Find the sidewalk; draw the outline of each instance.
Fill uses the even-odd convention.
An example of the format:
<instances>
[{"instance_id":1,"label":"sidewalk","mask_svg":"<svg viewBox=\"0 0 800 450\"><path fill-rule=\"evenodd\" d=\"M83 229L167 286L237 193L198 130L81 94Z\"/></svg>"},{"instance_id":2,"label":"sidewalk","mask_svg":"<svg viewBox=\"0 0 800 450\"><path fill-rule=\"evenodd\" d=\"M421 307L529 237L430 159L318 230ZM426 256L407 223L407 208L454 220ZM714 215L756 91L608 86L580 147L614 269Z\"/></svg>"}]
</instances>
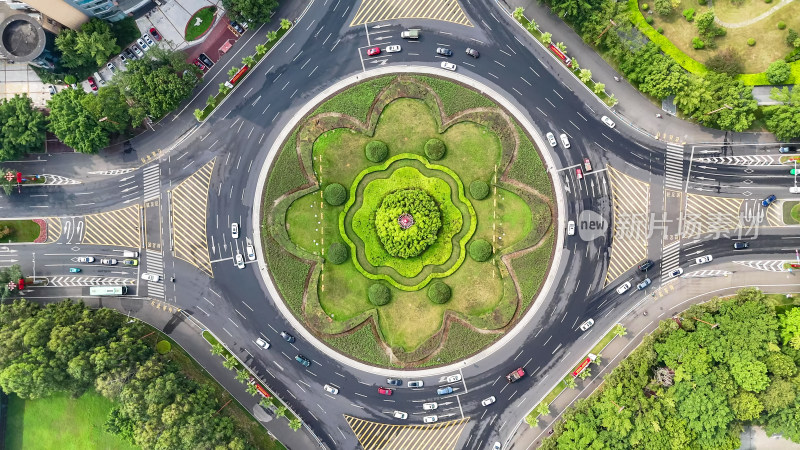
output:
<instances>
[{"instance_id":1,"label":"sidewalk","mask_svg":"<svg viewBox=\"0 0 800 450\"><path fill-rule=\"evenodd\" d=\"M289 428L287 419L274 418L266 413L258 404L261 396L253 396L246 392L246 386L235 379L235 373L223 367L223 359L210 353L210 344L201 336L203 330L192 320L179 311L172 312L171 305L168 311L152 306L146 298L85 298L84 303L91 308L99 308L103 307L113 309L141 320L166 334L176 342L249 412L254 415L269 433L278 440L289 450L306 450L320 447L316 440L304 427L296 432ZM52 299L31 299L41 305L61 301ZM229 345L231 352L236 352L236 341ZM273 386L268 385L272 390Z\"/></svg>"},{"instance_id":2,"label":"sidewalk","mask_svg":"<svg viewBox=\"0 0 800 450\"><path fill-rule=\"evenodd\" d=\"M728 262L722 268L734 272L735 276L708 278L693 278L688 282L678 279L661 287L650 296L646 296L625 315L620 322L627 330L626 336L616 336L601 353L601 366L591 365L591 375L584 380L576 379L577 385L576 389L565 389L550 405L550 414L539 417L539 426L530 428L521 417L522 422L518 429L508 437L512 443L506 448L516 450L526 450L538 447L543 439L547 438L554 422L578 399L588 397L603 383L603 376L612 370L640 344L644 335L656 330L660 321L664 320L694 304L706 301L715 296L725 296L734 294L741 288L747 286L758 286L766 293L790 293L800 291L800 277L786 272L780 273L760 271L740 271L742 267ZM577 364L586 355L575 355L573 363ZM563 379L566 373L553 374L558 379Z\"/></svg>"},{"instance_id":3,"label":"sidewalk","mask_svg":"<svg viewBox=\"0 0 800 450\"><path fill-rule=\"evenodd\" d=\"M721 141L727 132L704 127L663 113L662 109L641 93L633 86L625 81L624 77L613 68L569 26L553 13L548 6L540 3L536 0L498 0L509 13L519 6L523 7L525 16L535 21L541 31L553 33L553 42L563 42L567 47L567 55L577 59L581 67L591 70L593 81L606 84L606 92L615 96L620 102L611 109L621 121L625 122L647 135L663 140L668 135L679 138L679 142L698 142ZM739 143L774 142L772 133L731 133L731 141ZM519 28L520 38L528 33ZM578 95L589 95L584 89ZM614 76L621 78L620 82L615 81ZM663 118L659 119L655 114L662 114ZM527 39L534 40L533 36L526 36ZM567 71L559 66L559 70ZM595 100L599 104L603 104L599 100Z\"/></svg>"}]
</instances>

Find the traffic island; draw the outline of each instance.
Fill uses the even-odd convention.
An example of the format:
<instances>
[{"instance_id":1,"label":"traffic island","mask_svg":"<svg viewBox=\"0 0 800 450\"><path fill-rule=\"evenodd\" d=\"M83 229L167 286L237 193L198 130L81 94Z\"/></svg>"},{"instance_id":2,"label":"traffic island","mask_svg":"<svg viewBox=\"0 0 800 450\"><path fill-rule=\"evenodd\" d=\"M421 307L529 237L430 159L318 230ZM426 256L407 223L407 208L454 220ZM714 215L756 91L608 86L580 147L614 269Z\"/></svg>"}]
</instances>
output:
<instances>
[{"instance_id":1,"label":"traffic island","mask_svg":"<svg viewBox=\"0 0 800 450\"><path fill-rule=\"evenodd\" d=\"M9 243L19 243L32 242L37 243L44 242L47 237L47 229L46 222L41 219L31 219L27 220L0 220L0 242Z\"/></svg>"},{"instance_id":2,"label":"traffic island","mask_svg":"<svg viewBox=\"0 0 800 450\"><path fill-rule=\"evenodd\" d=\"M555 199L552 184L534 144L512 117L490 99L469 88L437 77L414 75L388 75L365 80L326 99L294 128L270 167L262 201L262 243L267 268L286 305L301 322L328 345L347 356L372 365L401 368L429 367L448 364L473 355L503 336L527 311L545 279L553 252ZM479 181L474 193L464 187ZM467 257L474 242L476 257ZM488 193L477 188L486 184Z\"/></svg>"}]
</instances>

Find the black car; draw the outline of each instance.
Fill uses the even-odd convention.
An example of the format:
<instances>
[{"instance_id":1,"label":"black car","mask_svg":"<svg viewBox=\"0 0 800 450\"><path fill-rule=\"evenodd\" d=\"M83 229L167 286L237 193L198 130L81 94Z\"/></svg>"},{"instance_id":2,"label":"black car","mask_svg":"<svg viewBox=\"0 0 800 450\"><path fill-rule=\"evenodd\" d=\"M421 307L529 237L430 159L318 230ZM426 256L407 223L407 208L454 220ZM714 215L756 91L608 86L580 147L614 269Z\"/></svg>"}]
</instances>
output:
<instances>
[{"instance_id":1,"label":"black car","mask_svg":"<svg viewBox=\"0 0 800 450\"><path fill-rule=\"evenodd\" d=\"M474 58L477 58L481 55L480 54L477 50L471 48L467 48L466 50L466 54Z\"/></svg>"},{"instance_id":2,"label":"black car","mask_svg":"<svg viewBox=\"0 0 800 450\"><path fill-rule=\"evenodd\" d=\"M131 50L127 48L125 48L123 53L129 60L133 60L138 58L136 56Z\"/></svg>"},{"instance_id":3,"label":"black car","mask_svg":"<svg viewBox=\"0 0 800 450\"><path fill-rule=\"evenodd\" d=\"M797 147L795 146L782 146L778 149L780 153L784 153L797 152Z\"/></svg>"},{"instance_id":4,"label":"black car","mask_svg":"<svg viewBox=\"0 0 800 450\"><path fill-rule=\"evenodd\" d=\"M283 330L280 334L281 337L286 341L290 343L294 343L296 341L295 337L288 333L284 331Z\"/></svg>"},{"instance_id":5,"label":"black car","mask_svg":"<svg viewBox=\"0 0 800 450\"><path fill-rule=\"evenodd\" d=\"M749 248L749 243L747 242L742 241L734 243L733 248L736 250L746 249Z\"/></svg>"},{"instance_id":6,"label":"black car","mask_svg":"<svg viewBox=\"0 0 800 450\"><path fill-rule=\"evenodd\" d=\"M388 384L395 386L401 386L402 384L402 380L393 378L388 378L387 381Z\"/></svg>"},{"instance_id":7,"label":"black car","mask_svg":"<svg viewBox=\"0 0 800 450\"><path fill-rule=\"evenodd\" d=\"M638 270L642 272L645 272L654 266L654 262L653 261L648 259L638 266Z\"/></svg>"},{"instance_id":8,"label":"black car","mask_svg":"<svg viewBox=\"0 0 800 450\"><path fill-rule=\"evenodd\" d=\"M448 57L453 55L453 53L450 49L446 48L439 47L436 51L437 54L445 56L449 56Z\"/></svg>"},{"instance_id":9,"label":"black car","mask_svg":"<svg viewBox=\"0 0 800 450\"><path fill-rule=\"evenodd\" d=\"M214 64L204 53L201 53L198 57L198 58L207 68L211 68Z\"/></svg>"},{"instance_id":10,"label":"black car","mask_svg":"<svg viewBox=\"0 0 800 450\"><path fill-rule=\"evenodd\" d=\"M235 29L237 33L242 34L246 31L245 30L241 25L234 21L230 21L230 26L234 29Z\"/></svg>"}]
</instances>

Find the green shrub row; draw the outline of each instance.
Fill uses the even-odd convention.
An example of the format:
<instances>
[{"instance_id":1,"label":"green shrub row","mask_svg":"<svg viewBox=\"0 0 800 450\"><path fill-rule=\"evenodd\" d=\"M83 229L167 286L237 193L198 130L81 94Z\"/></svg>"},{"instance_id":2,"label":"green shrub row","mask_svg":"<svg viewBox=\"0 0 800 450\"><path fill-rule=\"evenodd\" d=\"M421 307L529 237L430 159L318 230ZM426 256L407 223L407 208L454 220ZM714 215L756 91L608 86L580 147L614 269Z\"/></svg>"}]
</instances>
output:
<instances>
[{"instance_id":1,"label":"green shrub row","mask_svg":"<svg viewBox=\"0 0 800 450\"><path fill-rule=\"evenodd\" d=\"M389 358L377 341L374 334L370 323L365 323L355 331L345 334L337 336L323 338L326 343L342 353L377 366L393 366Z\"/></svg>"},{"instance_id":2,"label":"green shrub row","mask_svg":"<svg viewBox=\"0 0 800 450\"><path fill-rule=\"evenodd\" d=\"M450 322L446 340L442 348L436 355L436 357L420 365L420 367L426 367L438 365L453 361L458 361L471 355L491 344L503 335L499 333L480 333L466 326L460 322L455 320Z\"/></svg>"},{"instance_id":3,"label":"green shrub row","mask_svg":"<svg viewBox=\"0 0 800 450\"><path fill-rule=\"evenodd\" d=\"M550 198L553 198L553 190L550 178L536 148L521 128L517 125L517 131L519 135L519 145L517 155L517 159L508 171L508 177L533 187L540 193Z\"/></svg>"},{"instance_id":4,"label":"green shrub row","mask_svg":"<svg viewBox=\"0 0 800 450\"><path fill-rule=\"evenodd\" d=\"M321 104L310 116L328 112L336 112L354 117L366 123L369 112L375 99L383 89L391 83L397 76L391 75L372 79L356 85L338 94Z\"/></svg>"},{"instance_id":5,"label":"green shrub row","mask_svg":"<svg viewBox=\"0 0 800 450\"><path fill-rule=\"evenodd\" d=\"M511 262L513 270L518 274L525 274L525 276L518 277L521 294L521 311L525 311L539 290L547 273L553 249L554 239L554 233L551 232L538 248L514 259Z\"/></svg>"},{"instance_id":6,"label":"green shrub row","mask_svg":"<svg viewBox=\"0 0 800 450\"><path fill-rule=\"evenodd\" d=\"M264 205L267 211L271 210L274 201L286 193L294 190L308 183L308 180L300 163L295 149L296 141L296 131L285 143L270 170L265 188L265 196Z\"/></svg>"},{"instance_id":7,"label":"green shrub row","mask_svg":"<svg viewBox=\"0 0 800 450\"><path fill-rule=\"evenodd\" d=\"M451 81L447 81L436 78L424 76L416 76L416 78L429 86L440 98L445 115L450 116L467 109L478 108L491 108L497 106L492 100L478 93L457 84Z\"/></svg>"}]
</instances>

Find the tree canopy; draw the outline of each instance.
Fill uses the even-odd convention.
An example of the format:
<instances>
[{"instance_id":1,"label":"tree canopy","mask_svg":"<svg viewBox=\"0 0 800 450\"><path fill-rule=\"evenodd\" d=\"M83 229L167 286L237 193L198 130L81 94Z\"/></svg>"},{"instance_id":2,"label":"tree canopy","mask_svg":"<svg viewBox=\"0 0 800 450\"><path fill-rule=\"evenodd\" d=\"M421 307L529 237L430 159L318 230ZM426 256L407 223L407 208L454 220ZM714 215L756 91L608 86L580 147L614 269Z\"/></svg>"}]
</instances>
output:
<instances>
[{"instance_id":1,"label":"tree canopy","mask_svg":"<svg viewBox=\"0 0 800 450\"><path fill-rule=\"evenodd\" d=\"M61 53L60 63L65 67L73 69L81 73L87 71L91 72L99 66L104 65L112 55L119 53L120 49L112 32L107 22L96 18L92 18L77 30L67 29L62 30L55 39L55 45Z\"/></svg>"},{"instance_id":2,"label":"tree canopy","mask_svg":"<svg viewBox=\"0 0 800 450\"><path fill-rule=\"evenodd\" d=\"M0 99L0 161L5 161L17 159L32 151L42 150L45 139L45 119L42 113L34 108L31 100L28 96L16 95L10 99Z\"/></svg>"},{"instance_id":3,"label":"tree canopy","mask_svg":"<svg viewBox=\"0 0 800 450\"><path fill-rule=\"evenodd\" d=\"M800 137L800 89L793 89L791 92L786 86L781 89L773 88L771 92L771 98L783 103L778 105L764 107L766 119L766 123L769 130L774 133L779 140L790 140Z\"/></svg>"},{"instance_id":4,"label":"tree canopy","mask_svg":"<svg viewBox=\"0 0 800 450\"><path fill-rule=\"evenodd\" d=\"M223 0L222 3L229 17L237 22L257 24L268 22L272 13L278 6L278 0Z\"/></svg>"},{"instance_id":5,"label":"tree canopy","mask_svg":"<svg viewBox=\"0 0 800 450\"><path fill-rule=\"evenodd\" d=\"M106 125L99 121L100 117L95 116L85 105L96 101L87 97L93 96L80 89L65 89L52 96L48 103L50 110L48 128L63 142L77 151L83 153L94 153L108 145L110 140Z\"/></svg>"}]
</instances>

